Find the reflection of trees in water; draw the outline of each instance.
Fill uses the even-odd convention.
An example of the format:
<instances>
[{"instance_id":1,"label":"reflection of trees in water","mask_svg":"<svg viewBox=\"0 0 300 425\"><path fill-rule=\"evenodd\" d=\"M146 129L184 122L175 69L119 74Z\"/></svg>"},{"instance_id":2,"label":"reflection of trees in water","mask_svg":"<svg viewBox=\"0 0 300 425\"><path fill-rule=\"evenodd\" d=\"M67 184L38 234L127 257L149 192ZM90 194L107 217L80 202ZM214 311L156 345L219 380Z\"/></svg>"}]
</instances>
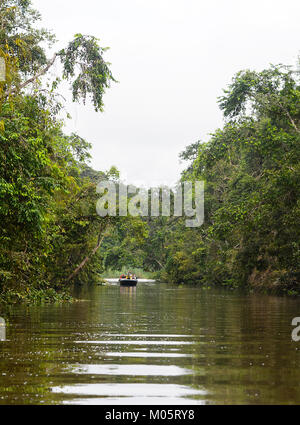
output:
<instances>
[{"instance_id":1,"label":"reflection of trees in water","mask_svg":"<svg viewBox=\"0 0 300 425\"><path fill-rule=\"evenodd\" d=\"M128 351L162 352L162 358L139 357L122 360L114 357L109 361L126 364L171 365L190 370L190 374L174 377L161 378L159 382L181 384L208 391L212 400L218 403L294 403L300 400L300 388L298 383L300 378L298 345L291 340L291 319L299 315L299 300L281 297L239 293L220 289L207 290L190 286L181 287L163 284L157 284L153 286L121 287L117 285L83 287L79 290L81 301L73 304L32 307L23 307L14 318L14 326L10 326L9 338L12 342L9 346L11 361L7 360L7 351L0 351L0 365L7 375L1 376L0 395L5 395L5 402L14 401L21 403L46 401L52 404L61 399L58 394L52 393L51 387L64 383L67 375L69 384L86 383L86 377L73 371L74 365L105 361L101 357L107 351L115 350L121 353ZM149 335L156 336L148 340L158 340L157 346L128 347L124 344L114 348L90 344L77 344L76 341L114 340L114 335L129 335L143 334L147 343ZM159 341L179 342L175 345L160 345ZM182 357L165 357L166 353L179 354ZM182 346L179 341L193 342ZM24 386L19 382L29 382Z\"/></svg>"},{"instance_id":2,"label":"reflection of trees in water","mask_svg":"<svg viewBox=\"0 0 300 425\"><path fill-rule=\"evenodd\" d=\"M0 341L5 341L6 339L6 324L4 319L0 317Z\"/></svg>"},{"instance_id":3,"label":"reflection of trees in water","mask_svg":"<svg viewBox=\"0 0 300 425\"><path fill-rule=\"evenodd\" d=\"M284 403L297 403L300 398L300 392L298 382L300 378L299 367L299 354L296 344L291 341L291 317L297 316L299 309L299 300L281 297L258 294L247 295L218 290L216 294L212 291L197 291L197 295L194 300L190 296L175 297L174 310L185 311L185 303L189 301L189 311L187 324L191 333L202 337L194 345L195 355L192 361L193 369L200 375L195 374L192 381L194 385L203 384L210 393L214 394L213 398L219 402L224 403L238 402L245 403L276 403L279 399ZM205 369L205 376L198 372Z\"/></svg>"}]
</instances>

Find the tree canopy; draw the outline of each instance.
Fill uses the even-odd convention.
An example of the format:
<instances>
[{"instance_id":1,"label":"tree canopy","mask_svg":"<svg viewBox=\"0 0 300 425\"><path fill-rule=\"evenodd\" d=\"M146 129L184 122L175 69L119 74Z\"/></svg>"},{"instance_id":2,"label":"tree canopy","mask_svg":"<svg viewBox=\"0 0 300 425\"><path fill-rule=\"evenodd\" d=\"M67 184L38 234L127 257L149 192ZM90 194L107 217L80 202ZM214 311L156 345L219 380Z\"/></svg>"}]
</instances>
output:
<instances>
[{"instance_id":1,"label":"tree canopy","mask_svg":"<svg viewBox=\"0 0 300 425\"><path fill-rule=\"evenodd\" d=\"M27 292L52 288L64 288L69 281L76 280L80 272L80 279L90 278L101 270L101 259L97 259L99 243L110 227L113 220L100 218L96 212L96 185L99 180L110 178L110 173L92 171L88 165L90 144L77 134L66 135L59 114L63 106L59 100L59 83L63 78L70 82L74 101L85 101L90 98L96 111L103 111L103 98L105 91L114 80L109 65L104 59L105 48L100 47L96 38L79 34L63 49L57 52L49 60L46 49L48 43L52 48L56 38L49 31L36 27L41 16L32 8L30 0L3 0L0 5L0 56L6 60L6 80L0 84L0 218L1 222L0 267L0 292L9 294L16 299L26 297ZM50 86L43 81L48 78L48 71L57 59L62 62L62 75L57 75Z\"/></svg>"}]
</instances>

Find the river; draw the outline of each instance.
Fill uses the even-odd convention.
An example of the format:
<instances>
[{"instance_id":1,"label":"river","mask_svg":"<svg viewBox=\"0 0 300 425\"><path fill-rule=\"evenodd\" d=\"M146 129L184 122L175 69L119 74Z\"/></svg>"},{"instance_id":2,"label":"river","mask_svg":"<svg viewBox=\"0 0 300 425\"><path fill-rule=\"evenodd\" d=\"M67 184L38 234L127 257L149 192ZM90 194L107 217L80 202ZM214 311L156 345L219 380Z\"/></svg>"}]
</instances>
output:
<instances>
[{"instance_id":1,"label":"river","mask_svg":"<svg viewBox=\"0 0 300 425\"><path fill-rule=\"evenodd\" d=\"M73 304L12 307L6 315L6 329L0 342L0 404L147 404L290 404L300 403L300 342L293 342L291 337L293 317L300 316L300 300L296 299L266 295L248 294L222 289L205 290L199 287L189 286L179 287L168 284L140 283L137 288L120 288L117 283L106 286L88 286L76 289L76 295L81 301Z\"/></svg>"}]
</instances>

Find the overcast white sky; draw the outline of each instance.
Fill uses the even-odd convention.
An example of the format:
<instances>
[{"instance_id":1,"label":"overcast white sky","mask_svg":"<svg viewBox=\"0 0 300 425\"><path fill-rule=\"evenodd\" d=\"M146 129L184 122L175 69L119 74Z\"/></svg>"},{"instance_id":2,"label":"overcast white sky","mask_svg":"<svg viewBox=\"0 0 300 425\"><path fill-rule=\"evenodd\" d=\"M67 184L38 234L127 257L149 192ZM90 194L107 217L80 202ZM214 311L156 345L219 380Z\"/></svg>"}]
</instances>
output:
<instances>
[{"instance_id":1,"label":"overcast white sky","mask_svg":"<svg viewBox=\"0 0 300 425\"><path fill-rule=\"evenodd\" d=\"M207 140L212 132L223 124L222 117L216 101L235 73L246 68L260 70L272 63L295 64L300 51L299 34L300 0L110 0L34 0L33 4L43 14L43 25L54 31L62 47L77 33L90 34L100 38L101 45L110 47L104 58L112 64L112 71L119 83L113 85L104 98L105 113L95 113L90 106L69 104L68 108L73 118L67 125L67 132L75 131L93 144L91 165L98 170L107 170L114 164L121 172L121 176L130 183L147 185L172 184L178 180L182 167L179 163L178 156L185 146L200 139Z\"/></svg>"}]
</instances>

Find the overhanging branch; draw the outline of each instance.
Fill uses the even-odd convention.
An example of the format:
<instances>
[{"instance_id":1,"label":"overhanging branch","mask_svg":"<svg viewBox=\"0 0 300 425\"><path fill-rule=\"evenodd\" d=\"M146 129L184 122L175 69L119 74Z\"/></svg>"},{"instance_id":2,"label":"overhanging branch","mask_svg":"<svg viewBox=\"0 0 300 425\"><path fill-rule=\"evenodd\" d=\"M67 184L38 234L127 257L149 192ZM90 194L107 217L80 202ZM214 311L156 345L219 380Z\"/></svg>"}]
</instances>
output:
<instances>
[{"instance_id":1,"label":"overhanging branch","mask_svg":"<svg viewBox=\"0 0 300 425\"><path fill-rule=\"evenodd\" d=\"M32 77L20 85L20 86L9 89L5 94L6 97L11 95L15 93L19 90L21 90L28 86L28 85L32 83L45 74L46 74L51 67L54 63L58 55L56 52L53 57L47 64L45 67Z\"/></svg>"}]
</instances>

